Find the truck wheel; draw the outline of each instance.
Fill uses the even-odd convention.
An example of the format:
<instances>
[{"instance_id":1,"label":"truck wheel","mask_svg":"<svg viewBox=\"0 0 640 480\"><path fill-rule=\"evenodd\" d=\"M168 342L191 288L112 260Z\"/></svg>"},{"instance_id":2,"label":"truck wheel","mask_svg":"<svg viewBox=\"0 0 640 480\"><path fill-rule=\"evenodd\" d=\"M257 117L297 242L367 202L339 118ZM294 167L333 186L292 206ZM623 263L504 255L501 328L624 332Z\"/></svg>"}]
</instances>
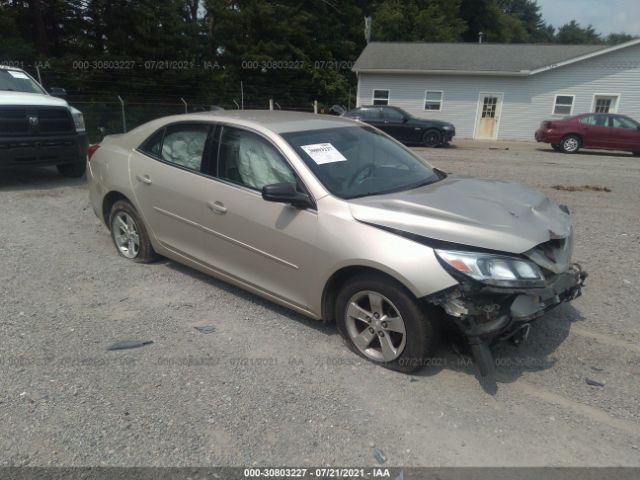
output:
<instances>
[{"instance_id":1,"label":"truck wheel","mask_svg":"<svg viewBox=\"0 0 640 480\"><path fill-rule=\"evenodd\" d=\"M561 140L560 147L562 152L570 154L571 153L577 153L581 146L581 142L580 138L576 135L567 135Z\"/></svg>"},{"instance_id":2,"label":"truck wheel","mask_svg":"<svg viewBox=\"0 0 640 480\"><path fill-rule=\"evenodd\" d=\"M57 165L57 169L60 174L65 177L72 178L77 178L81 177L85 174L86 168L86 162L82 162Z\"/></svg>"},{"instance_id":3,"label":"truck wheel","mask_svg":"<svg viewBox=\"0 0 640 480\"><path fill-rule=\"evenodd\" d=\"M122 200L115 203L112 208L109 218L109 224L111 231L111 235L117 250L120 255L135 262L142 263L148 263L154 260L157 256L152 246L145 226L134 207L127 201Z\"/></svg>"},{"instance_id":4,"label":"truck wheel","mask_svg":"<svg viewBox=\"0 0 640 480\"><path fill-rule=\"evenodd\" d=\"M425 359L432 355L437 347L437 330L435 324L435 315L430 315L417 299L400 284L381 275L364 274L353 278L343 286L336 299L336 316L338 330L351 350L362 357L384 367L406 373L410 373L425 366Z\"/></svg>"},{"instance_id":5,"label":"truck wheel","mask_svg":"<svg viewBox=\"0 0 640 480\"><path fill-rule=\"evenodd\" d=\"M428 129L423 135L423 145L427 147L434 147L438 146L442 144L442 137L441 133L437 130L433 129Z\"/></svg>"}]
</instances>

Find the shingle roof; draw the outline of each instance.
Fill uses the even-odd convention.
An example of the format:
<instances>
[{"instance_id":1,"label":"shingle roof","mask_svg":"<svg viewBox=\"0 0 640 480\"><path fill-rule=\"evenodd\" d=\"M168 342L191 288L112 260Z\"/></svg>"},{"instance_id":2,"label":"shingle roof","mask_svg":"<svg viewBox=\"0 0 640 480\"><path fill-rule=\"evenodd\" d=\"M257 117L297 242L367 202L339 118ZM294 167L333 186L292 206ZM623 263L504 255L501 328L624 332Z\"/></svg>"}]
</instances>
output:
<instances>
[{"instance_id":1,"label":"shingle roof","mask_svg":"<svg viewBox=\"0 0 640 480\"><path fill-rule=\"evenodd\" d=\"M353 71L372 70L392 70L424 72L437 71L498 73L521 73L552 65L601 50L605 50L612 47L605 45L565 45L543 44L437 43L371 42L365 48L353 67Z\"/></svg>"}]
</instances>

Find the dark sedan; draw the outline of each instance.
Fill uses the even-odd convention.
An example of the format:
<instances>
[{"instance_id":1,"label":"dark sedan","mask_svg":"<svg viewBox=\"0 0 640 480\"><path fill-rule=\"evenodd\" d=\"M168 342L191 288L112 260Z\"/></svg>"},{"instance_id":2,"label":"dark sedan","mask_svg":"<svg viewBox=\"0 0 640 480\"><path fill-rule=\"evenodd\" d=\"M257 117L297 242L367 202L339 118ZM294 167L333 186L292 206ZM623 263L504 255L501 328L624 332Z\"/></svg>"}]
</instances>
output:
<instances>
[{"instance_id":1,"label":"dark sedan","mask_svg":"<svg viewBox=\"0 0 640 480\"><path fill-rule=\"evenodd\" d=\"M451 123L435 120L420 119L397 107L389 106L362 106L345 113L344 116L365 122L385 132L401 142L409 144L419 144L430 147L434 147L448 144L455 135L455 128Z\"/></svg>"},{"instance_id":2,"label":"dark sedan","mask_svg":"<svg viewBox=\"0 0 640 480\"><path fill-rule=\"evenodd\" d=\"M588 113L557 120L543 121L540 127L535 133L535 139L539 142L549 143L554 150L566 153L576 153L580 148L593 149L619 150L632 152L635 156L640 156L640 123L624 115L597 113Z\"/></svg>"}]
</instances>

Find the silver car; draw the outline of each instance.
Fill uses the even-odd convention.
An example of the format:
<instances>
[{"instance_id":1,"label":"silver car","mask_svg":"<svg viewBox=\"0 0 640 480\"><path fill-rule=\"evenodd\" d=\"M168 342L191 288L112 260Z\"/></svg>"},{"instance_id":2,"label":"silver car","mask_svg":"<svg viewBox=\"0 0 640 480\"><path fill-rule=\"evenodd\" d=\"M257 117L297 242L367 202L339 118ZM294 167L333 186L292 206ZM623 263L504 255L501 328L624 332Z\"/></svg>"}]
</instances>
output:
<instances>
[{"instance_id":1,"label":"silver car","mask_svg":"<svg viewBox=\"0 0 640 480\"><path fill-rule=\"evenodd\" d=\"M376 128L349 119L289 112L237 111L171 116L152 121L126 134L107 136L99 146L91 146L88 172L91 203L96 214L107 225L119 254L132 261L148 262L161 255L220 278L318 320L337 323L338 330L355 353L387 367L408 373L421 367L433 355L443 322L457 327L465 336L482 375L491 372L493 361L489 347L495 340L525 338L531 321L554 306L579 296L585 273L571 261L572 229L568 209L521 185L501 181L446 175Z\"/></svg>"}]
</instances>

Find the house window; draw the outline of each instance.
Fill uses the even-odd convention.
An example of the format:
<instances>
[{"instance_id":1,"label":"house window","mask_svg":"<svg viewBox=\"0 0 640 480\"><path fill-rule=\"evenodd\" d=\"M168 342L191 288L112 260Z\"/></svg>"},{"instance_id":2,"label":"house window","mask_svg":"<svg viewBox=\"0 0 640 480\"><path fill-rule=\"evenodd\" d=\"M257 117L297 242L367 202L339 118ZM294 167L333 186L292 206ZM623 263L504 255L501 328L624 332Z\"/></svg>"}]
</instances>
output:
<instances>
[{"instance_id":1,"label":"house window","mask_svg":"<svg viewBox=\"0 0 640 480\"><path fill-rule=\"evenodd\" d=\"M374 90L373 93L373 105L388 105L389 103L389 90Z\"/></svg>"},{"instance_id":2,"label":"house window","mask_svg":"<svg viewBox=\"0 0 640 480\"><path fill-rule=\"evenodd\" d=\"M617 109L618 99L619 95L594 95L592 111L595 113L615 113Z\"/></svg>"},{"instance_id":3,"label":"house window","mask_svg":"<svg viewBox=\"0 0 640 480\"><path fill-rule=\"evenodd\" d=\"M574 95L556 95L554 102L553 115L571 115L573 109Z\"/></svg>"},{"instance_id":4,"label":"house window","mask_svg":"<svg viewBox=\"0 0 640 480\"><path fill-rule=\"evenodd\" d=\"M438 111L442 109L442 105L443 93L442 91L426 91L425 96L425 100L424 109L427 110L438 110Z\"/></svg>"}]
</instances>

